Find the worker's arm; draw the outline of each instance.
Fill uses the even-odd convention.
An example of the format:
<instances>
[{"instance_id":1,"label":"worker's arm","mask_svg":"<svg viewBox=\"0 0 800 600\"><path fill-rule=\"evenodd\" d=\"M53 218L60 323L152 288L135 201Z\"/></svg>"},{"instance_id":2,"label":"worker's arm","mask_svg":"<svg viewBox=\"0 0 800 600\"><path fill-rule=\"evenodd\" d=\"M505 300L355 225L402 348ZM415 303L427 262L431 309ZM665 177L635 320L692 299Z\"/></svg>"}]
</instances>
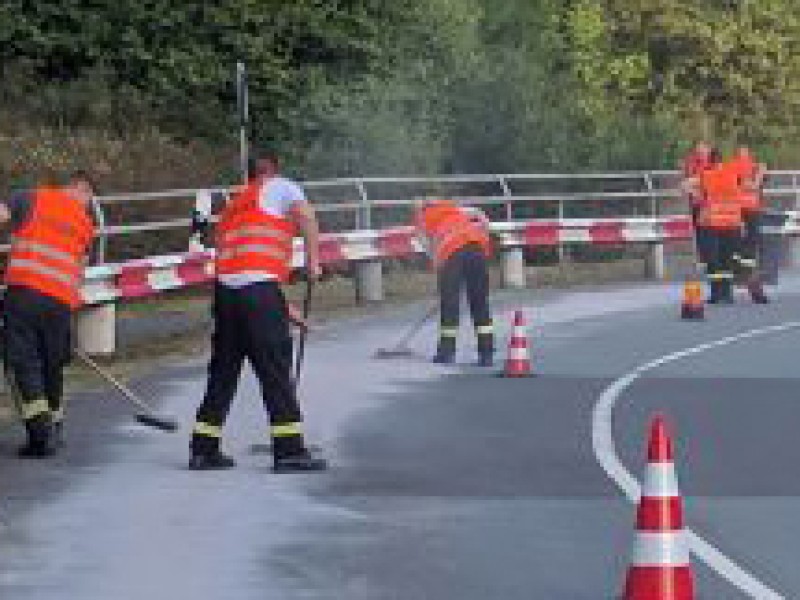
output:
<instances>
[{"instance_id":1,"label":"worker's arm","mask_svg":"<svg viewBox=\"0 0 800 600\"><path fill-rule=\"evenodd\" d=\"M293 216L300 229L304 239L305 253L305 262L309 277L313 280L318 279L322 274L319 249L319 227L315 212L309 202L305 201L296 203L292 210Z\"/></svg>"},{"instance_id":2,"label":"worker's arm","mask_svg":"<svg viewBox=\"0 0 800 600\"><path fill-rule=\"evenodd\" d=\"M680 190L688 196L699 193L700 189L700 183L699 178L695 177L690 177L683 180L680 185Z\"/></svg>"},{"instance_id":3,"label":"worker's arm","mask_svg":"<svg viewBox=\"0 0 800 600\"><path fill-rule=\"evenodd\" d=\"M4 203L0 203L0 225L4 225L8 223L11 219L11 213L9 207Z\"/></svg>"},{"instance_id":4,"label":"worker's arm","mask_svg":"<svg viewBox=\"0 0 800 600\"><path fill-rule=\"evenodd\" d=\"M755 190L760 190L763 186L767 171L767 165L764 163L758 163L756 166L753 183Z\"/></svg>"}]
</instances>

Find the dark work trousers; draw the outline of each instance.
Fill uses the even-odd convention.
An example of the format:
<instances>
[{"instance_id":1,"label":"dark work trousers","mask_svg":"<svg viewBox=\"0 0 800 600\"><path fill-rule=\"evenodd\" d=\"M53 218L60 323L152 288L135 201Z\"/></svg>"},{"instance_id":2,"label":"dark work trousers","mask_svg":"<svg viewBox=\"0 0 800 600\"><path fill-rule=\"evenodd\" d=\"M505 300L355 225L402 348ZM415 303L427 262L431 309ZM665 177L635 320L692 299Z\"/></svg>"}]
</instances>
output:
<instances>
[{"instance_id":1,"label":"dark work trousers","mask_svg":"<svg viewBox=\"0 0 800 600\"><path fill-rule=\"evenodd\" d=\"M71 358L71 310L69 306L35 290L23 287L12 286L7 289L3 302L4 328L4 358L7 372L13 380L11 384L18 395L17 400L21 414L32 437L44 435L52 422L60 422L63 416L63 370Z\"/></svg>"},{"instance_id":2,"label":"dark work trousers","mask_svg":"<svg viewBox=\"0 0 800 600\"><path fill-rule=\"evenodd\" d=\"M740 250L740 265L746 277L750 278L757 277L758 271L758 263L763 241L761 227L761 216L760 212L746 212L744 215L744 231L742 243Z\"/></svg>"},{"instance_id":3,"label":"dark work trousers","mask_svg":"<svg viewBox=\"0 0 800 600\"><path fill-rule=\"evenodd\" d=\"M467 300L478 341L478 352L483 356L492 354L494 350L493 324L488 301L489 291L489 282L487 260L481 249L474 245L468 245L454 253L440 268L438 278L441 307L439 345L437 354L445 356L455 355L457 331L460 319L460 308L462 289L466 289Z\"/></svg>"},{"instance_id":4,"label":"dark work trousers","mask_svg":"<svg viewBox=\"0 0 800 600\"><path fill-rule=\"evenodd\" d=\"M234 397L244 362L248 360L260 384L263 403L269 416L275 458L305 453L305 447L300 427L302 418L295 392L295 386L292 375L293 346L285 299L278 283L272 282L252 283L240 288L230 288L218 283L215 288L213 310L214 330L206 393L198 412L191 448L195 453L214 452L218 450L221 431Z\"/></svg>"},{"instance_id":5,"label":"dark work trousers","mask_svg":"<svg viewBox=\"0 0 800 600\"><path fill-rule=\"evenodd\" d=\"M740 252L742 237L741 227L734 229L708 229L708 277L711 289L711 301L732 300L733 296L733 283L736 264L735 255Z\"/></svg>"}]
</instances>

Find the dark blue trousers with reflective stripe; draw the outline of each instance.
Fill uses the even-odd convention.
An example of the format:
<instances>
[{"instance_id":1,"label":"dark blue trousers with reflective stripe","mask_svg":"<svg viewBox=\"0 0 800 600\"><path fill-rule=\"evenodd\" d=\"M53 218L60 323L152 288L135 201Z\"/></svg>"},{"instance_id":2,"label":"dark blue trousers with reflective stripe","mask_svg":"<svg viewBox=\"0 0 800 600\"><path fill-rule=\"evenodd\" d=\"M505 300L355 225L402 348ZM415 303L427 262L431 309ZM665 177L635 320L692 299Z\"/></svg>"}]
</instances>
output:
<instances>
[{"instance_id":1,"label":"dark blue trousers with reflective stripe","mask_svg":"<svg viewBox=\"0 0 800 600\"><path fill-rule=\"evenodd\" d=\"M214 330L206 393L197 413L197 422L220 428L226 419L237 388L240 375L245 359L249 362L260 384L263 402L273 426L299 423L302 419L296 396L292 375L293 345L284 297L279 285L273 282L252 283L241 288L232 288L216 283L213 308ZM278 436L273 442L275 456L295 454L304 450L302 435ZM214 437L195 433L192 444L193 451L200 452L217 449L219 440Z\"/></svg>"},{"instance_id":2,"label":"dark blue trousers with reflective stripe","mask_svg":"<svg viewBox=\"0 0 800 600\"><path fill-rule=\"evenodd\" d=\"M476 246L469 245L454 253L440 268L438 279L441 306L440 319L440 337L438 353L447 355L455 353L456 343L455 332L459 326L462 290L466 290L467 300L474 326L478 332L478 353L491 353L494 349L493 336L491 332L492 320L489 304L489 279L487 261L481 249ZM487 333L480 333L482 328L487 328Z\"/></svg>"},{"instance_id":3,"label":"dark blue trousers with reflective stripe","mask_svg":"<svg viewBox=\"0 0 800 600\"><path fill-rule=\"evenodd\" d=\"M46 399L51 418L60 416L63 400L63 371L71 356L71 310L69 306L35 290L17 286L7 288L3 301L4 340L4 359L8 370L13 378L13 383L20 396L18 401L24 404Z\"/></svg>"}]
</instances>

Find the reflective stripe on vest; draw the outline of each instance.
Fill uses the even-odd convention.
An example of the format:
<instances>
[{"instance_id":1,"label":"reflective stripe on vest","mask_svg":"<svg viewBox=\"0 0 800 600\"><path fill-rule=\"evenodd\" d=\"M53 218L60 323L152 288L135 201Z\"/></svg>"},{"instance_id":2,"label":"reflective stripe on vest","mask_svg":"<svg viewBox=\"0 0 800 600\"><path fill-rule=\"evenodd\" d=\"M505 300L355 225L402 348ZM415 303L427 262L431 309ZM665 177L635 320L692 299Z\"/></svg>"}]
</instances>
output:
<instances>
[{"instance_id":1,"label":"reflective stripe on vest","mask_svg":"<svg viewBox=\"0 0 800 600\"><path fill-rule=\"evenodd\" d=\"M218 275L255 274L262 274L279 281L285 281L290 274L295 224L288 219L267 214L260 209L258 202L262 183L255 181L249 184L234 197L222 212L217 228L217 254L216 267Z\"/></svg>"}]
</instances>

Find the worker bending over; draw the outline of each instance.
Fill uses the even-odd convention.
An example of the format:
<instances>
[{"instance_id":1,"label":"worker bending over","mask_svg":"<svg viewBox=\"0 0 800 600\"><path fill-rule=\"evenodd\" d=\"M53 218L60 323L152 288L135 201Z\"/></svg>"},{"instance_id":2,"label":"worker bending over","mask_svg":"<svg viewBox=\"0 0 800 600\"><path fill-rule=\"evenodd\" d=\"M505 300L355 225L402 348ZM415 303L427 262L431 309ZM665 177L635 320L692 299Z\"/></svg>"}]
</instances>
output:
<instances>
[{"instance_id":1,"label":"worker bending over","mask_svg":"<svg viewBox=\"0 0 800 600\"><path fill-rule=\"evenodd\" d=\"M489 283L487 260L491 255L491 244L488 228L488 219L479 211L459 207L454 202L446 200L431 200L418 205L415 215L415 224L420 235L429 248L432 262L438 276L438 287L440 298L440 325L438 347L432 362L449 365L455 361L460 312L461 290L465 287L468 302L478 341L478 365L483 366L493 365L494 347L493 324L488 301Z\"/></svg>"},{"instance_id":2,"label":"worker bending over","mask_svg":"<svg viewBox=\"0 0 800 600\"><path fill-rule=\"evenodd\" d=\"M323 471L328 466L325 460L312 456L307 449L301 427L302 418L292 374L293 350L290 321L305 327L296 310L287 304L281 289L291 272L294 237L299 227L305 240L307 275L314 281L320 274L318 227L315 215L298 184L279 176L279 159L273 154L265 154L254 162L254 172L246 185L233 195L221 212L216 230L216 279L213 308L214 330L206 393L197 413L191 444L190 468L196 470L233 468L235 462L220 450L222 429L231 405L245 358L249 361L260 384L262 399L269 417L275 472Z\"/></svg>"},{"instance_id":3,"label":"worker bending over","mask_svg":"<svg viewBox=\"0 0 800 600\"><path fill-rule=\"evenodd\" d=\"M695 177L689 178L684 183L683 188L687 193L702 194L697 214L697 225L707 230L708 276L710 287L710 295L708 300L709 304L733 304L733 285L735 261L735 255L740 249L742 238L742 210L741 197L742 191L737 170L732 164L722 162L720 153L714 149L710 155L710 167Z\"/></svg>"},{"instance_id":4,"label":"worker bending over","mask_svg":"<svg viewBox=\"0 0 800 600\"><path fill-rule=\"evenodd\" d=\"M63 441L64 400L63 395L63 370L71 356L71 313L82 304L81 287L87 255L95 235L95 225L89 209L95 188L85 172L75 172L65 187L46 185L14 196L6 203L0 204L0 222L11 225L11 244L5 275L6 290L3 302L5 364L27 433L27 443L18 450L18 456L26 458L44 458L54 455Z\"/></svg>"}]
</instances>

